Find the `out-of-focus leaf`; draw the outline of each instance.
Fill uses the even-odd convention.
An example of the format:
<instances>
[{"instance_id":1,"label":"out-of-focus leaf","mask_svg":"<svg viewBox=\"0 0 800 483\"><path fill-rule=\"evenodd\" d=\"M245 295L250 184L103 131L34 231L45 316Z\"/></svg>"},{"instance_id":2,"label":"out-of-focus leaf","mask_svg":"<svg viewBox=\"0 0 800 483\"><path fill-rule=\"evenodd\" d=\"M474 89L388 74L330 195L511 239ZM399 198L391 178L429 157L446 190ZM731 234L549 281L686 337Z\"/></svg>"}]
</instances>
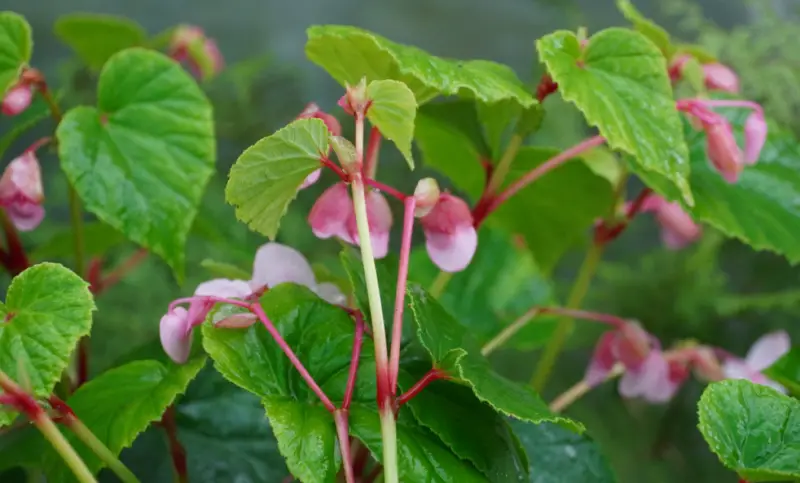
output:
<instances>
[{"instance_id":1,"label":"out-of-focus leaf","mask_svg":"<svg viewBox=\"0 0 800 483\"><path fill-rule=\"evenodd\" d=\"M124 235L107 224L98 221L86 223L84 227L84 253L88 256L102 256L110 250L126 241ZM49 260L63 258L68 258L74 256L74 235L71 227L66 227L53 234L48 240L38 246L31 252L30 257L35 260Z\"/></svg>"},{"instance_id":2,"label":"out-of-focus leaf","mask_svg":"<svg viewBox=\"0 0 800 483\"><path fill-rule=\"evenodd\" d=\"M145 45L147 34L143 27L136 22L127 18L111 15L83 13L72 13L60 17L56 22L54 28L59 39L71 47L88 66L95 70L99 70L111 56L127 48Z\"/></svg>"},{"instance_id":3,"label":"out-of-focus leaf","mask_svg":"<svg viewBox=\"0 0 800 483\"><path fill-rule=\"evenodd\" d=\"M1 11L0 16L0 96L4 95L6 91L16 83L21 69L30 61L33 45L31 29L25 18L18 14L10 11Z\"/></svg>"}]
</instances>

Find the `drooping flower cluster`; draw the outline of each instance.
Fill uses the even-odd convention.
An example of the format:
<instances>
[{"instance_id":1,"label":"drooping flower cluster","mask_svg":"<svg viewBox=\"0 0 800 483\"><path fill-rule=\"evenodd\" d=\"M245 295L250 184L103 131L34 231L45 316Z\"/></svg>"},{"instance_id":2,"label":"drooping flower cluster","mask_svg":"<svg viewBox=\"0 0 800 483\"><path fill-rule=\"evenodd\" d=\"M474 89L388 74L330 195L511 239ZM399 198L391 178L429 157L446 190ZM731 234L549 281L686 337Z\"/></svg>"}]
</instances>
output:
<instances>
[{"instance_id":1,"label":"drooping flower cluster","mask_svg":"<svg viewBox=\"0 0 800 483\"><path fill-rule=\"evenodd\" d=\"M23 231L30 231L37 227L44 217L45 211L42 205L44 198L40 166L34 148L27 150L21 155L10 162L0 179L0 204L18 230Z\"/></svg>"},{"instance_id":2,"label":"drooping flower cluster","mask_svg":"<svg viewBox=\"0 0 800 483\"><path fill-rule=\"evenodd\" d=\"M181 63L187 63L191 71L197 78L204 79L220 73L224 66L224 60L215 41L207 36L200 27L188 25L182 25L175 28L170 42L169 51L169 56Z\"/></svg>"},{"instance_id":3,"label":"drooping flower cluster","mask_svg":"<svg viewBox=\"0 0 800 483\"><path fill-rule=\"evenodd\" d=\"M178 363L187 361L191 348L191 334L193 328L203 323L215 305L227 299L247 300L257 296L265 290L282 283L290 282L306 286L328 302L341 305L345 300L344 296L337 286L331 283L318 283L310 265L303 255L291 247L276 243L267 243L258 249L255 256L251 281L215 279L199 284L191 298L177 300L160 320L160 336L162 345L169 356ZM251 313L240 313L217 322L217 327L244 327L256 321L256 316ZM188 309L177 305L188 301Z\"/></svg>"},{"instance_id":4,"label":"drooping flower cluster","mask_svg":"<svg viewBox=\"0 0 800 483\"><path fill-rule=\"evenodd\" d=\"M674 250L681 249L699 239L702 234L702 227L691 218L683 209L679 203L675 202L670 202L659 196L650 194L644 202L642 206L642 212L649 212L653 213L661 229L661 237L662 241L667 248Z\"/></svg>"}]
</instances>

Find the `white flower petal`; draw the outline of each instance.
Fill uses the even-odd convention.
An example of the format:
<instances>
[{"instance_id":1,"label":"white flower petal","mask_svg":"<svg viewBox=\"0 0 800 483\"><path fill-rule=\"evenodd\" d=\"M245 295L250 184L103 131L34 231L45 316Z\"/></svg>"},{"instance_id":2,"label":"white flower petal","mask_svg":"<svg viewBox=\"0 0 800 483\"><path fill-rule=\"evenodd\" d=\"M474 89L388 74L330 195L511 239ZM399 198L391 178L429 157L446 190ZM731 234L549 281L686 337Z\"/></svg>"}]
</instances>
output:
<instances>
[{"instance_id":1,"label":"white flower petal","mask_svg":"<svg viewBox=\"0 0 800 483\"><path fill-rule=\"evenodd\" d=\"M448 272L458 272L465 269L469 264L473 257L477 248L478 239L476 230L470 225L461 225L451 234L437 233L426 231L426 249L432 261L442 270Z\"/></svg>"},{"instance_id":2,"label":"white flower petal","mask_svg":"<svg viewBox=\"0 0 800 483\"><path fill-rule=\"evenodd\" d=\"M194 294L202 296L213 296L229 298L244 298L250 295L252 291L249 285L246 281L239 280L219 279L214 279L202 283L197 287Z\"/></svg>"},{"instance_id":3,"label":"white flower petal","mask_svg":"<svg viewBox=\"0 0 800 483\"><path fill-rule=\"evenodd\" d=\"M346 302L346 298L337 285L328 282L317 285L315 292L324 300L333 304L342 305Z\"/></svg>"},{"instance_id":4,"label":"white flower petal","mask_svg":"<svg viewBox=\"0 0 800 483\"><path fill-rule=\"evenodd\" d=\"M745 360L752 370L759 372L767 368L790 350L791 343L787 331L776 331L765 335L758 339L751 347L747 355Z\"/></svg>"},{"instance_id":5,"label":"white flower petal","mask_svg":"<svg viewBox=\"0 0 800 483\"><path fill-rule=\"evenodd\" d=\"M177 363L185 363L188 358L191 348L192 339L190 335L190 328L188 325L188 311L182 307L177 307L161 318L159 330L161 343L167 355Z\"/></svg>"},{"instance_id":6,"label":"white flower petal","mask_svg":"<svg viewBox=\"0 0 800 483\"><path fill-rule=\"evenodd\" d=\"M316 285L316 280L310 265L303 255L298 251L288 246L276 243L267 243L259 248L255 257L251 287L254 291L263 288L264 286L273 287L281 283L290 282L296 283L313 289Z\"/></svg>"}]
</instances>

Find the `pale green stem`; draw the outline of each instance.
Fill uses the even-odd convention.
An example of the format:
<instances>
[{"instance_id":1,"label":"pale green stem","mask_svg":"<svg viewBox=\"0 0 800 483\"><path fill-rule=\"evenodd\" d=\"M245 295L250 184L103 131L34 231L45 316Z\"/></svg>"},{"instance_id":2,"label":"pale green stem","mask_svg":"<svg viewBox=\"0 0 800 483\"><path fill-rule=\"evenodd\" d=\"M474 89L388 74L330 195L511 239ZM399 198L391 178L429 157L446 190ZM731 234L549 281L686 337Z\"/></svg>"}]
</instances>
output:
<instances>
[{"instance_id":1,"label":"pale green stem","mask_svg":"<svg viewBox=\"0 0 800 483\"><path fill-rule=\"evenodd\" d=\"M439 298L442 294L454 274L450 272L440 271L439 273L432 283L429 291L431 295L435 298Z\"/></svg>"},{"instance_id":2,"label":"pale green stem","mask_svg":"<svg viewBox=\"0 0 800 483\"><path fill-rule=\"evenodd\" d=\"M98 456L120 479L124 483L140 483L136 476L86 427L78 418L70 418L68 426L78 438Z\"/></svg>"},{"instance_id":3,"label":"pale green stem","mask_svg":"<svg viewBox=\"0 0 800 483\"><path fill-rule=\"evenodd\" d=\"M592 386L588 385L584 380L581 380L556 398L549 406L551 411L555 413L560 413L569 406L582 397L592 389ZM619 363L612 367L612 369L606 377L606 381L613 379L623 374L625 369L623 365Z\"/></svg>"},{"instance_id":4,"label":"pale green stem","mask_svg":"<svg viewBox=\"0 0 800 483\"><path fill-rule=\"evenodd\" d=\"M482 355L487 356L510 339L530 321L538 315L541 309L536 308L528 311L505 328L492 339L484 345L481 351Z\"/></svg>"},{"instance_id":5,"label":"pale green stem","mask_svg":"<svg viewBox=\"0 0 800 483\"><path fill-rule=\"evenodd\" d=\"M508 145L501 158L494 170L488 185L485 191L488 195L494 194L501 186L506 177L515 158L524 140L522 135L515 133L510 140Z\"/></svg>"},{"instance_id":6,"label":"pale green stem","mask_svg":"<svg viewBox=\"0 0 800 483\"><path fill-rule=\"evenodd\" d=\"M44 414L33 421L34 424L44 436L52 445L72 471L80 483L96 483L96 480L83 461L74 449L64 437L53 422Z\"/></svg>"},{"instance_id":7,"label":"pale green stem","mask_svg":"<svg viewBox=\"0 0 800 483\"><path fill-rule=\"evenodd\" d=\"M574 320L570 317L563 317L559 321L553 334L544 349L530 384L538 391L542 390L547 381L557 359L563 347L567 337L572 332L574 325ZM569 295L566 307L572 309L579 308L587 292L603 251L603 245L593 243L588 251Z\"/></svg>"}]
</instances>

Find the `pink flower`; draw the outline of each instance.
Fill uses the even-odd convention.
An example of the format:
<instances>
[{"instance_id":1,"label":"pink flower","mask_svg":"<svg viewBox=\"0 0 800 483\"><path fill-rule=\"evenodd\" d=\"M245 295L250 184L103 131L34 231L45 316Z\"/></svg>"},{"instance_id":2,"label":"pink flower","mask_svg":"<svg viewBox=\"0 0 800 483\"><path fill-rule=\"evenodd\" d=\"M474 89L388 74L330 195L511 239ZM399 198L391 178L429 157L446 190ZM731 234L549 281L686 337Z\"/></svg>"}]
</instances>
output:
<instances>
[{"instance_id":1,"label":"pink flower","mask_svg":"<svg viewBox=\"0 0 800 483\"><path fill-rule=\"evenodd\" d=\"M224 68L224 60L214 40L206 37L203 30L197 26L183 25L176 28L173 34L170 45L170 56L178 62L187 62L194 75L199 78L206 78L218 74Z\"/></svg>"},{"instance_id":2,"label":"pink flower","mask_svg":"<svg viewBox=\"0 0 800 483\"><path fill-rule=\"evenodd\" d=\"M729 67L719 63L710 63L702 65L705 78L705 84L708 89L719 90L735 94L739 93L739 79L735 72Z\"/></svg>"},{"instance_id":3,"label":"pink flower","mask_svg":"<svg viewBox=\"0 0 800 483\"><path fill-rule=\"evenodd\" d=\"M37 227L43 219L45 211L42 205L44 197L39 163L34 151L28 149L20 156L13 160L6 168L0 180L0 206L3 206L17 229L21 231L30 231Z\"/></svg>"},{"instance_id":4,"label":"pink flower","mask_svg":"<svg viewBox=\"0 0 800 483\"><path fill-rule=\"evenodd\" d=\"M359 245L359 238L354 209L345 183L336 183L321 194L313 206L309 215L308 220L313 232L318 238L325 239L332 237L336 237L349 244ZM388 247L390 230L393 222L393 217L388 203L383 195L377 191L367 190L366 197L367 216L374 258L384 258L388 253Z\"/></svg>"},{"instance_id":5,"label":"pink flower","mask_svg":"<svg viewBox=\"0 0 800 483\"><path fill-rule=\"evenodd\" d=\"M762 149L766 141L768 127L762 113L754 110L748 117L745 123L744 129L745 139L745 153L744 162L749 165L756 163L759 158Z\"/></svg>"},{"instance_id":6,"label":"pink flower","mask_svg":"<svg viewBox=\"0 0 800 483\"><path fill-rule=\"evenodd\" d=\"M691 217L684 211L680 204L673 202L669 202L657 195L650 195L645 201L641 211L653 212L661 228L661 237L663 242L669 249L676 250L684 247L700 238L702 231L701 226L693 221Z\"/></svg>"},{"instance_id":7,"label":"pink flower","mask_svg":"<svg viewBox=\"0 0 800 483\"><path fill-rule=\"evenodd\" d=\"M751 347L744 360L732 356L724 361L722 369L725 377L731 379L746 379L758 384L768 386L785 393L786 389L781 385L763 375L762 371L770 366L790 350L790 340L788 334L784 331L776 331L765 335L758 339Z\"/></svg>"},{"instance_id":8,"label":"pink flower","mask_svg":"<svg viewBox=\"0 0 800 483\"><path fill-rule=\"evenodd\" d=\"M16 85L7 91L3 100L1 109L3 114L9 116L14 116L19 114L28 108L32 101L33 95L33 87L27 83L20 82Z\"/></svg>"},{"instance_id":9,"label":"pink flower","mask_svg":"<svg viewBox=\"0 0 800 483\"><path fill-rule=\"evenodd\" d=\"M664 358L657 340L635 323L629 323L617 329L603 334L596 347L584 379L589 386L595 386L603 382L617 363L622 364L626 370L619 384L619 390L622 397L631 398L640 397L653 403L661 403L670 399L689 375L685 366L669 362Z\"/></svg>"},{"instance_id":10,"label":"pink flower","mask_svg":"<svg viewBox=\"0 0 800 483\"><path fill-rule=\"evenodd\" d=\"M735 183L744 167L744 155L737 144L730 125L727 120L720 116L716 122L704 124L706 135L708 157L717 170L721 173L724 179L730 183Z\"/></svg>"},{"instance_id":11,"label":"pink flower","mask_svg":"<svg viewBox=\"0 0 800 483\"><path fill-rule=\"evenodd\" d=\"M246 299L256 295L266 288L270 288L282 283L295 283L306 286L328 302L338 304L344 303L345 297L335 284L328 283L318 283L309 263L298 251L290 247L276 243L268 243L259 247L255 257L252 277L250 281L239 280L215 279L199 284L189 302L188 310L179 306L170 309L160 322L160 336L162 345L169 356L178 363L185 363L190 352L192 339L191 334L193 328L203 323L219 299ZM229 328L241 328L249 326L257 320L254 314L246 312L233 314L217 322L215 326Z\"/></svg>"},{"instance_id":12,"label":"pink flower","mask_svg":"<svg viewBox=\"0 0 800 483\"><path fill-rule=\"evenodd\" d=\"M441 270L448 272L457 272L463 270L468 266L474 255L477 248L477 233L473 225L473 218L469 206L463 200L448 193L443 193L431 211L420 219L426 239L426 248L431 259Z\"/></svg>"}]
</instances>

